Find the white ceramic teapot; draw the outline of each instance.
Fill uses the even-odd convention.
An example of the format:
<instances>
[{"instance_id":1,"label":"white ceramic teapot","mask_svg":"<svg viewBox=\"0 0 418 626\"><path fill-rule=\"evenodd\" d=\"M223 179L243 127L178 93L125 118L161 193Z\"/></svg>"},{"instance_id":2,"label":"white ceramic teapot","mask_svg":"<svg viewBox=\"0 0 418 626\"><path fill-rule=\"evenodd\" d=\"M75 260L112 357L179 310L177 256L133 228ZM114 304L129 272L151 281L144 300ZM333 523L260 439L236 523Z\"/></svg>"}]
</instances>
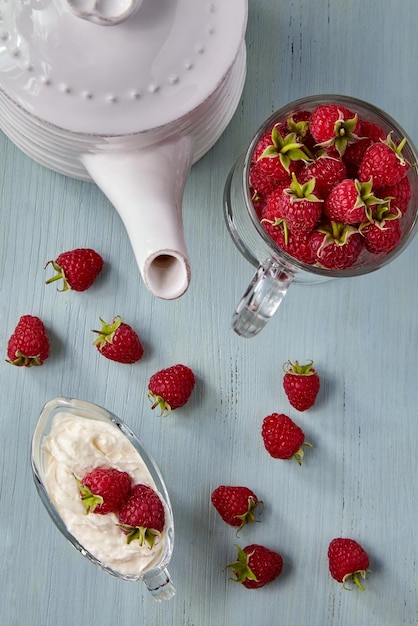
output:
<instances>
[{"instance_id":1,"label":"white ceramic teapot","mask_svg":"<svg viewBox=\"0 0 418 626\"><path fill-rule=\"evenodd\" d=\"M60 173L84 180L94 180L117 209L127 229L144 282L156 296L166 299L178 298L186 291L190 280L190 267L182 223L182 200L185 181L192 165L212 147L225 129L236 109L242 92L246 70L245 35L248 0L0 0L0 128L15 144L36 161Z\"/></svg>"}]
</instances>

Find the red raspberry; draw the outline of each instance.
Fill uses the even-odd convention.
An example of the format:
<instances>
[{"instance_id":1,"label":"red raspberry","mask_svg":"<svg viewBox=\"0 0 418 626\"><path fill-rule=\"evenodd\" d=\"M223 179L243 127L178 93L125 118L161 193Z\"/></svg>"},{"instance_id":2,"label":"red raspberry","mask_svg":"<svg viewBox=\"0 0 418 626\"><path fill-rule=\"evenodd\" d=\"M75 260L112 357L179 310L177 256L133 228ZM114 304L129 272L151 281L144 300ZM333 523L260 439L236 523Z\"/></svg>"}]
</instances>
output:
<instances>
[{"instance_id":1,"label":"red raspberry","mask_svg":"<svg viewBox=\"0 0 418 626\"><path fill-rule=\"evenodd\" d=\"M300 261L309 265L314 264L314 258L310 243L311 233L305 234L304 233L298 234L288 233L286 238L283 228L281 226L277 226L274 233L271 235L279 247L291 256Z\"/></svg>"},{"instance_id":2,"label":"red raspberry","mask_svg":"<svg viewBox=\"0 0 418 626\"><path fill-rule=\"evenodd\" d=\"M300 465L304 455L303 446L313 447L305 441L305 436L303 430L286 415L274 413L264 418L262 426L262 436L265 448L270 455L274 458L286 460L294 457Z\"/></svg>"},{"instance_id":3,"label":"red raspberry","mask_svg":"<svg viewBox=\"0 0 418 626\"><path fill-rule=\"evenodd\" d=\"M361 137L366 137L371 139L375 143L386 139L386 134L382 127L376 123L363 119L361 121Z\"/></svg>"},{"instance_id":4,"label":"red raspberry","mask_svg":"<svg viewBox=\"0 0 418 626\"><path fill-rule=\"evenodd\" d=\"M259 163L259 166L264 172L277 181L288 179L292 172L296 172L301 167L302 161L308 159L308 155L304 152L302 143L297 141L295 133L290 133L282 137L281 130L277 124L270 130L265 132L259 140L254 150L253 157L253 162Z\"/></svg>"},{"instance_id":5,"label":"red raspberry","mask_svg":"<svg viewBox=\"0 0 418 626\"><path fill-rule=\"evenodd\" d=\"M367 150L363 158L359 167L358 176L360 181L365 182L373 178L373 188L377 189L380 187L397 184L408 173L410 166L403 156L402 152L407 140L403 139L398 145L393 141L390 134L385 142L380 142L372 144Z\"/></svg>"},{"instance_id":6,"label":"red raspberry","mask_svg":"<svg viewBox=\"0 0 418 626\"><path fill-rule=\"evenodd\" d=\"M283 566L283 560L280 554L261 545L257 544L251 544L242 549L238 545L238 560L226 566L231 569L235 575L234 581L240 583L248 589L256 589L270 583L274 580L281 574Z\"/></svg>"},{"instance_id":7,"label":"red raspberry","mask_svg":"<svg viewBox=\"0 0 418 626\"><path fill-rule=\"evenodd\" d=\"M320 388L320 379L317 372L313 367L313 361L309 361L306 365L300 365L298 361L292 362L289 361L282 366L285 372L283 379L283 387L286 394L291 405L299 411L304 411L312 407L314 404Z\"/></svg>"},{"instance_id":8,"label":"red raspberry","mask_svg":"<svg viewBox=\"0 0 418 626\"><path fill-rule=\"evenodd\" d=\"M311 113L303 110L297 110L288 118L284 128L282 134L294 133L296 141L303 144L305 153L306 152L309 157L315 152L315 143L309 131L309 126Z\"/></svg>"},{"instance_id":9,"label":"red raspberry","mask_svg":"<svg viewBox=\"0 0 418 626\"><path fill-rule=\"evenodd\" d=\"M313 189L316 183L313 179L302 185L298 181L294 173L289 188L283 190L278 200L278 207L280 215L286 222L291 233L296 234L305 234L311 232L317 224L322 214L323 201L313 194Z\"/></svg>"},{"instance_id":10,"label":"red raspberry","mask_svg":"<svg viewBox=\"0 0 418 626\"><path fill-rule=\"evenodd\" d=\"M261 221L261 224L266 232L275 243L281 247L285 246L285 237L283 229L283 221L279 218L271 221L263 217Z\"/></svg>"},{"instance_id":11,"label":"red raspberry","mask_svg":"<svg viewBox=\"0 0 418 626\"><path fill-rule=\"evenodd\" d=\"M313 256L310 244L310 233L291 233L288 228L286 222L280 215L280 211L278 207L278 201L281 195L282 191L287 185L284 183L282 189L277 188L271 195L263 211L261 219L261 224L267 233L279 247L291 256L307 264L313 264Z\"/></svg>"},{"instance_id":12,"label":"red raspberry","mask_svg":"<svg viewBox=\"0 0 418 626\"><path fill-rule=\"evenodd\" d=\"M358 168L365 153L369 146L381 140L385 140L386 136L382 128L376 124L365 120L361 120L361 137L355 142L348 145L344 154L344 159L347 165Z\"/></svg>"},{"instance_id":13,"label":"red raspberry","mask_svg":"<svg viewBox=\"0 0 418 626\"><path fill-rule=\"evenodd\" d=\"M100 331L92 331L98 334L97 340L93 341L101 355L109 359L121 363L132 364L140 360L143 356L144 350L140 340L137 334L130 325L123 323L121 316L117 316L108 324L101 317L102 327Z\"/></svg>"},{"instance_id":14,"label":"red raspberry","mask_svg":"<svg viewBox=\"0 0 418 626\"><path fill-rule=\"evenodd\" d=\"M278 184L272 191L268 197L265 207L262 213L262 219L272 222L276 222L281 219L284 219L280 212L280 200L282 195L285 190L289 188L290 179Z\"/></svg>"},{"instance_id":15,"label":"red raspberry","mask_svg":"<svg viewBox=\"0 0 418 626\"><path fill-rule=\"evenodd\" d=\"M301 184L308 182L311 178L315 178L314 194L324 200L334 186L346 178L347 172L345 164L341 158L325 154L320 156L314 161L303 168L298 172L298 179Z\"/></svg>"},{"instance_id":16,"label":"red raspberry","mask_svg":"<svg viewBox=\"0 0 418 626\"><path fill-rule=\"evenodd\" d=\"M103 467L99 467L94 469L84 476L81 480L76 479L84 507L87 513L94 513L103 515L113 512L117 512L128 497L131 489L132 481L128 473L119 470L115 468Z\"/></svg>"},{"instance_id":17,"label":"red raspberry","mask_svg":"<svg viewBox=\"0 0 418 626\"><path fill-rule=\"evenodd\" d=\"M253 177L262 172L269 179L273 181L282 180L290 177L289 172L285 170L279 158L278 150L274 150L274 143L272 137L272 131L267 131L260 138L254 150L252 167L256 167ZM267 156L268 149L272 152L272 156Z\"/></svg>"},{"instance_id":18,"label":"red raspberry","mask_svg":"<svg viewBox=\"0 0 418 626\"><path fill-rule=\"evenodd\" d=\"M336 150L341 157L344 153L348 143L356 140L358 131L360 127L357 115L345 107L337 104L328 104L318 106L312 113L310 120L310 133L318 144L328 149L332 148Z\"/></svg>"},{"instance_id":19,"label":"red raspberry","mask_svg":"<svg viewBox=\"0 0 418 626\"><path fill-rule=\"evenodd\" d=\"M137 484L133 488L130 496L120 509L118 516L120 525L127 535L127 544L134 540L138 540L141 546L145 544L151 549L163 530L165 522L165 511L164 506L158 494L149 486L142 484Z\"/></svg>"},{"instance_id":20,"label":"red raspberry","mask_svg":"<svg viewBox=\"0 0 418 626\"><path fill-rule=\"evenodd\" d=\"M151 376L148 387L148 396L152 403L152 409L160 406L161 415L168 414L172 411L185 405L189 399L195 384L195 377L193 371L188 367L182 364L178 364L159 371Z\"/></svg>"},{"instance_id":21,"label":"red raspberry","mask_svg":"<svg viewBox=\"0 0 418 626\"><path fill-rule=\"evenodd\" d=\"M336 185L330 192L325 201L324 212L327 217L332 221L348 224L358 224L371 217L371 207L379 201L377 197L372 194L372 182L361 183L356 179L345 179Z\"/></svg>"},{"instance_id":22,"label":"red raspberry","mask_svg":"<svg viewBox=\"0 0 418 626\"><path fill-rule=\"evenodd\" d=\"M232 526L242 528L248 523L256 522L255 512L258 507L263 505L262 501L259 501L255 493L247 487L241 486L222 486L217 487L212 493L211 498L212 504L226 523Z\"/></svg>"},{"instance_id":23,"label":"red raspberry","mask_svg":"<svg viewBox=\"0 0 418 626\"><path fill-rule=\"evenodd\" d=\"M262 218L262 213L266 205L267 201L266 197L262 196L262 195L257 193L254 189L250 188L251 197L251 201L257 217L260 221Z\"/></svg>"},{"instance_id":24,"label":"red raspberry","mask_svg":"<svg viewBox=\"0 0 418 626\"><path fill-rule=\"evenodd\" d=\"M267 198L257 193L254 189L250 189L251 195L251 201L257 217L260 221L262 218L262 214L267 202Z\"/></svg>"},{"instance_id":25,"label":"red raspberry","mask_svg":"<svg viewBox=\"0 0 418 626\"><path fill-rule=\"evenodd\" d=\"M283 179L283 177L279 178L273 175L267 173L261 162L257 161L251 164L249 175L249 181L250 185L258 195L264 196L266 198L268 197ZM288 174L285 178L286 181L290 181L290 177Z\"/></svg>"},{"instance_id":26,"label":"red raspberry","mask_svg":"<svg viewBox=\"0 0 418 626\"><path fill-rule=\"evenodd\" d=\"M63 280L63 287L61 291L65 291L69 289L80 292L89 288L93 283L103 268L103 259L97 252L92 249L86 248L80 248L65 252L59 255L55 261L48 261L47 266L51 263L57 274L46 281L46 285L62 278Z\"/></svg>"},{"instance_id":27,"label":"red raspberry","mask_svg":"<svg viewBox=\"0 0 418 626\"><path fill-rule=\"evenodd\" d=\"M398 210L392 210L386 205L377 207L373 217L373 221L361 224L360 231L364 238L365 248L370 252L374 254L384 253L386 254L396 248L400 241L401 237L401 231L400 222L401 212Z\"/></svg>"},{"instance_id":28,"label":"red raspberry","mask_svg":"<svg viewBox=\"0 0 418 626\"><path fill-rule=\"evenodd\" d=\"M331 222L323 225L312 233L310 239L311 248L316 262L326 268L337 270L347 269L353 265L359 256L363 247L363 239L356 228L345 224L335 222Z\"/></svg>"},{"instance_id":29,"label":"red raspberry","mask_svg":"<svg viewBox=\"0 0 418 626\"><path fill-rule=\"evenodd\" d=\"M284 190L288 187L288 183L282 183L270 194L262 211L260 222L264 229L274 241L278 242L276 238L277 234L282 232L284 228L288 229L280 212L280 199Z\"/></svg>"},{"instance_id":30,"label":"red raspberry","mask_svg":"<svg viewBox=\"0 0 418 626\"><path fill-rule=\"evenodd\" d=\"M13 365L29 367L42 365L44 361L48 358L50 345L43 322L37 316L25 315L20 318L14 331L8 340L7 351L7 362Z\"/></svg>"},{"instance_id":31,"label":"red raspberry","mask_svg":"<svg viewBox=\"0 0 418 626\"><path fill-rule=\"evenodd\" d=\"M390 206L399 209L404 216L408 208L412 193L411 192L411 184L407 175L394 185L382 187L376 190L376 196L383 199L391 198Z\"/></svg>"},{"instance_id":32,"label":"red raspberry","mask_svg":"<svg viewBox=\"0 0 418 626\"><path fill-rule=\"evenodd\" d=\"M328 550L329 568L331 576L336 580L344 584L350 579L364 592L364 588L359 579L360 575L364 580L366 577L366 572L369 567L369 558L367 553L358 542L352 539L344 538L336 538L331 541Z\"/></svg>"},{"instance_id":33,"label":"red raspberry","mask_svg":"<svg viewBox=\"0 0 418 626\"><path fill-rule=\"evenodd\" d=\"M304 110L295 110L292 114L286 121L285 128L285 134L293 131L296 135L298 140L302 142L306 139L308 134L309 128L309 122L311 115L310 111Z\"/></svg>"}]
</instances>

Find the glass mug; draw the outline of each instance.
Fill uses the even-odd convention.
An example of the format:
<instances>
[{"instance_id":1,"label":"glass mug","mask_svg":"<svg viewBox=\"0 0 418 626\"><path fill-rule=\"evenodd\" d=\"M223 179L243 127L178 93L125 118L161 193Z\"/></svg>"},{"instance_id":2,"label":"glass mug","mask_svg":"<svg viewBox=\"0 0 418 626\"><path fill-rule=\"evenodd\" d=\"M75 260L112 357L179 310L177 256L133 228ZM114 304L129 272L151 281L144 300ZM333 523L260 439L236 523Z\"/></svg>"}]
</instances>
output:
<instances>
[{"instance_id":1,"label":"glass mug","mask_svg":"<svg viewBox=\"0 0 418 626\"><path fill-rule=\"evenodd\" d=\"M232 318L232 328L238 335L249 338L259 333L277 310L292 282L314 284L337 278L359 276L377 270L395 259L413 239L418 227L418 176L416 166L418 162L417 151L403 129L387 114L369 103L348 96L334 95L317 95L293 101L270 116L257 131L245 153L236 161L227 178L224 191L224 213L227 227L234 243L244 256L257 270L236 309ZM358 114L359 118L378 124L387 136L392 131L392 139L397 143L406 138L402 154L411 166L407 175L411 184L411 197L408 208L400 221L402 235L398 246L389 253L371 254L364 250L353 265L346 269L336 270L307 264L293 257L275 243L262 226L253 205L249 180L249 174L254 150L262 135L277 122L284 123L296 111L312 111L318 106L331 103L338 104Z\"/></svg>"}]
</instances>

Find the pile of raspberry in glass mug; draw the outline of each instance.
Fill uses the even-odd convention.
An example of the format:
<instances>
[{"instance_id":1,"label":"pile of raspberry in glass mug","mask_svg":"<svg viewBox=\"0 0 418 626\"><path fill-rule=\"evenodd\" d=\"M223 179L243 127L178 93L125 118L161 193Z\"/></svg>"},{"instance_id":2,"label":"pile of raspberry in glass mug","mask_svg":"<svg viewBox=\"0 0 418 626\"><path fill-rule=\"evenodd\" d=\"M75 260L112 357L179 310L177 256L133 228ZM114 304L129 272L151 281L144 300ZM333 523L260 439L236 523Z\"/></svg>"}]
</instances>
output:
<instances>
[{"instance_id":1,"label":"pile of raspberry in glass mug","mask_svg":"<svg viewBox=\"0 0 418 626\"><path fill-rule=\"evenodd\" d=\"M388 253L397 246L401 238L401 220L408 209L411 197L411 184L407 175L412 165L403 155L406 139L397 140L391 132L387 135L381 125L363 118L357 112L339 104L319 104L313 111L299 110L283 121L276 122L261 135L254 149L249 175L253 205L263 227L280 248L307 264L317 264L330 269L345 269L352 266L363 251L372 254Z\"/></svg>"}]
</instances>

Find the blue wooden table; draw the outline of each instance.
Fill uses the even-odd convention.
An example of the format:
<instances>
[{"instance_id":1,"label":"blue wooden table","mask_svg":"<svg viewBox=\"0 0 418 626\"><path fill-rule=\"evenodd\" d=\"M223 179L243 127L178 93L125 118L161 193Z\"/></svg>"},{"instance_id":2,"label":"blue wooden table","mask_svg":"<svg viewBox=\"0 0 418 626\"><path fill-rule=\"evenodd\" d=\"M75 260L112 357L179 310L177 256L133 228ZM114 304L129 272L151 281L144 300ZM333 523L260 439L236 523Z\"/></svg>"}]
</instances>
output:
<instances>
[{"instance_id":1,"label":"blue wooden table","mask_svg":"<svg viewBox=\"0 0 418 626\"><path fill-rule=\"evenodd\" d=\"M222 209L223 186L228 171L262 121L277 108L294 99L317 93L342 93L370 101L396 118L417 144L418 10L416 0L397 3L378 0L250 0L247 36L248 75L240 107L219 142L193 168L186 185L183 214L193 277L187 294L172 302L159 300L144 288L125 230L117 214L96 186L57 175L24 156L4 135L0 135L0 346L5 358L7 340L21 314L40 315L51 336L51 356L43 367L26 369L0 365L0 551L1 623L5 626L69 626L92 623L127 626L249 626L254 623L314 626L418 624L418 577L416 444L418 439L418 387L416 383L418 240L389 266L371 275L308 287L293 285L277 315L255 339L241 339L230 330L230 317L253 271L233 244L226 229ZM35 491L31 475L29 450L33 429L45 401L60 394L101 404L124 419L151 450L165 477L172 501L177 534L170 569L178 594L169 602L157 604L142 584L124 582L111 577L81 557L55 529ZM94 286L85 293L60 292L45 284L45 263L62 251L85 246L100 250L107 265ZM262 543L281 552L285 563L282 577L262 590L249 591L231 582L225 567L235 556L235 543ZM195 370L197 385L188 405L164 419L152 413L146 391L149 378L157 369L179 362ZM286 412L298 422L316 448L307 451L303 465L273 460L264 450L260 434L262 418L274 411ZM357 538L369 552L372 567L364 591L345 591L328 574L327 550L330 539L339 535ZM249 485L265 503L262 522L244 529L237 539L234 529L225 525L210 504L210 494L220 483ZM92 343L100 315L107 320L118 313L138 330L147 353L133 366L120 365L100 357ZM281 387L281 365L286 359L314 360L323 381L316 406L300 415L290 408Z\"/></svg>"}]
</instances>

